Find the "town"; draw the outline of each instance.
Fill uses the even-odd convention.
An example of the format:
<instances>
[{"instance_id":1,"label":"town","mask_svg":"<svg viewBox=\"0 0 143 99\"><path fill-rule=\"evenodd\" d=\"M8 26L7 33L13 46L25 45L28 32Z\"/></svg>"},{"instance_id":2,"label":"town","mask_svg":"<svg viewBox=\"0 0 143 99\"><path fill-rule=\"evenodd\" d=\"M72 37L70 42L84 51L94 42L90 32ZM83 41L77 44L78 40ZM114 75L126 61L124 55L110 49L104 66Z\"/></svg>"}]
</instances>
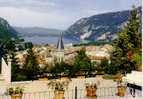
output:
<instances>
[{"instance_id":1,"label":"town","mask_svg":"<svg viewBox=\"0 0 143 99\"><path fill-rule=\"evenodd\" d=\"M40 28L27 28L11 27L5 19L0 18L0 99L142 99L142 55L141 12L142 8L137 6L132 6L130 10L125 11L121 12L117 12L101 14L93 16L86 18L82 18L72 25L65 31L59 30ZM50 41L43 44L39 43L38 38L33 40L38 42L37 44L31 41L24 39L25 34L27 38L36 37L53 37L49 40L52 40L57 43L50 43ZM50 31L50 34L46 34L45 31ZM67 43L67 38L71 41ZM34 3L38 1L30 1ZM72 40L77 42L73 43ZM25 30L23 34L21 33ZM124 19L122 16L123 13ZM43 4L42 2L39 4Z\"/></svg>"}]
</instances>

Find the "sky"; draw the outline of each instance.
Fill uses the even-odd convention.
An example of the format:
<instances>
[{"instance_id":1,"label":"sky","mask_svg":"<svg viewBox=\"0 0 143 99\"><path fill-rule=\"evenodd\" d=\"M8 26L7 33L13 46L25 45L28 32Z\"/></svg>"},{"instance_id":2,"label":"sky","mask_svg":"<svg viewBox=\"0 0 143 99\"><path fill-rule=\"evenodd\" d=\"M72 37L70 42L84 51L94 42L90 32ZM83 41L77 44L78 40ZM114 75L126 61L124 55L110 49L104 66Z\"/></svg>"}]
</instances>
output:
<instances>
[{"instance_id":1,"label":"sky","mask_svg":"<svg viewBox=\"0 0 143 99\"><path fill-rule=\"evenodd\" d=\"M132 8L132 5L141 6L141 0L0 0L0 17L1 17L7 20L12 26L27 27L37 27L54 28L64 30L66 29L75 22L81 18L86 17L87 17L98 14L108 12L113 12L118 11L127 10Z\"/></svg>"}]
</instances>

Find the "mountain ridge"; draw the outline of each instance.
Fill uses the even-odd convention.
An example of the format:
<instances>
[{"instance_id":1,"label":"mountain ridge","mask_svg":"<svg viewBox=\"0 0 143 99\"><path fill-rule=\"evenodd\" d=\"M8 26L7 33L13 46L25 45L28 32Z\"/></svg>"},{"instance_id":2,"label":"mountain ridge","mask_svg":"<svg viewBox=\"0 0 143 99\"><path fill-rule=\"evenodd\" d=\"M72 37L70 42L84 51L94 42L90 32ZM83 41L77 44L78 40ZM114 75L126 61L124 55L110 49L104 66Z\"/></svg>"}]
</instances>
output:
<instances>
[{"instance_id":1,"label":"mountain ridge","mask_svg":"<svg viewBox=\"0 0 143 99\"><path fill-rule=\"evenodd\" d=\"M94 41L103 40L114 40L112 39L116 38L116 33L117 33L123 29L124 25L126 25L126 21L127 22L130 15L130 11L132 10L124 10L126 11L121 11L105 13L100 14L96 15L91 15L93 16L87 17L85 19L85 17L78 20L73 24L65 31L65 35L66 37L70 37L71 38L72 36L72 39L79 40L79 41L82 40ZM141 7L138 7L137 9L139 14L140 14L141 17Z\"/></svg>"},{"instance_id":2,"label":"mountain ridge","mask_svg":"<svg viewBox=\"0 0 143 99\"><path fill-rule=\"evenodd\" d=\"M57 36L61 33L60 32L64 31L62 30L50 28L36 27L14 27L15 30L18 31L19 34L18 35L23 37L28 36L50 36L48 35L53 36Z\"/></svg>"},{"instance_id":3,"label":"mountain ridge","mask_svg":"<svg viewBox=\"0 0 143 99\"><path fill-rule=\"evenodd\" d=\"M8 39L17 37L17 32L8 22L8 21L3 18L0 17L0 39L3 40L7 40Z\"/></svg>"}]
</instances>

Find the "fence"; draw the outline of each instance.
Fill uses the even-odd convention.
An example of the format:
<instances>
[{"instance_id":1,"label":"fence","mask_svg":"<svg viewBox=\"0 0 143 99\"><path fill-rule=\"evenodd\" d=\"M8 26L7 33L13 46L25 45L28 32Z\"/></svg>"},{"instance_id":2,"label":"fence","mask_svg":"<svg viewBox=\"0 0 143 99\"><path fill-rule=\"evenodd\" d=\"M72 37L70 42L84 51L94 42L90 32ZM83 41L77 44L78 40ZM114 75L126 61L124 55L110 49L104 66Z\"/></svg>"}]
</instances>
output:
<instances>
[{"instance_id":1,"label":"fence","mask_svg":"<svg viewBox=\"0 0 143 99\"><path fill-rule=\"evenodd\" d=\"M93 99L131 99L134 97L130 94L130 90L131 89L127 88L126 93L124 97L120 97L116 95L117 92L117 88L115 87L112 87L108 88L98 88L96 92L97 96L97 98L92 98ZM46 91L44 92L39 92L25 93L22 95L22 99L54 99L54 91ZM62 99L92 99L90 98L88 98L86 95L86 90L84 89L77 89L77 87L74 89L70 90L66 90L64 94L64 98ZM135 92L135 98L133 99L141 99L142 95L142 94L141 90L135 90L136 94ZM0 99L11 99L11 96L7 95L3 94L5 95L0 95Z\"/></svg>"}]
</instances>

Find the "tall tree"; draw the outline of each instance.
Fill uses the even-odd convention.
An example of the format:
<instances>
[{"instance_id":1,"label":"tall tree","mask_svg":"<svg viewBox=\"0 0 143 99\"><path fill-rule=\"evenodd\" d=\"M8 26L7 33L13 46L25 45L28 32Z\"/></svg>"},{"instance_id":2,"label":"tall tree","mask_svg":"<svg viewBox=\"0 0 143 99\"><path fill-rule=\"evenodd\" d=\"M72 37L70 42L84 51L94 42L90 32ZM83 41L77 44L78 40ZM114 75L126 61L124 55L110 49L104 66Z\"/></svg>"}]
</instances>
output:
<instances>
[{"instance_id":1,"label":"tall tree","mask_svg":"<svg viewBox=\"0 0 143 99\"><path fill-rule=\"evenodd\" d=\"M141 48L141 35L140 30L141 24L141 20L140 20L137 12L137 8L133 7L132 11L130 13L130 17L127 24L123 30L118 34L118 38L113 42L114 50L112 54L111 63L112 66L116 68L115 70L119 71L123 73L125 72L129 72L134 69L135 69L135 65L133 61L132 62L132 57L134 53L139 52L139 51Z\"/></svg>"},{"instance_id":2,"label":"tall tree","mask_svg":"<svg viewBox=\"0 0 143 99\"><path fill-rule=\"evenodd\" d=\"M28 52L25 63L23 67L23 70L25 71L23 71L26 76L27 76L28 80L32 80L36 79L39 72L39 68L36 58L36 56L33 51L31 47L30 49L27 50L27 54Z\"/></svg>"}]
</instances>

